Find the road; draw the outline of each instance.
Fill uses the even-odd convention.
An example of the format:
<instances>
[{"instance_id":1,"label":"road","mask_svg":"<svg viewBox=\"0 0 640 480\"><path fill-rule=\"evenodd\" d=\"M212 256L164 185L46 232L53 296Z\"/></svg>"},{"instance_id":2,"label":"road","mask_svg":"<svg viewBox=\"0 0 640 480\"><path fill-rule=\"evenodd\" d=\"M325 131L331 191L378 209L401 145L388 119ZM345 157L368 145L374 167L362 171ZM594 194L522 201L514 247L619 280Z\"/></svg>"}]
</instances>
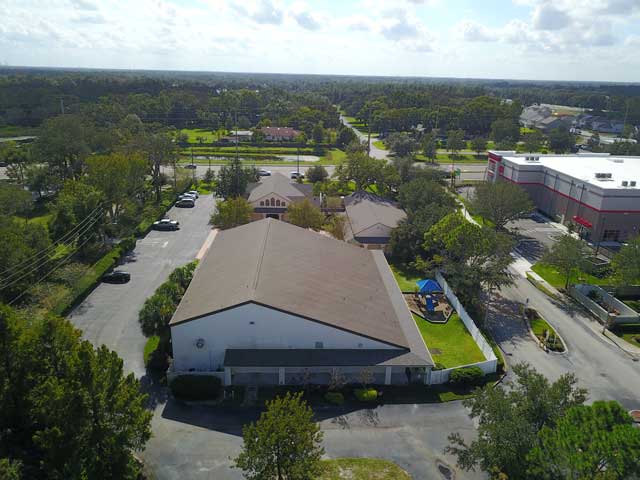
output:
<instances>
[{"instance_id":1,"label":"road","mask_svg":"<svg viewBox=\"0 0 640 480\"><path fill-rule=\"evenodd\" d=\"M258 167L266 169L274 173L278 172L289 177L291 172L297 171L296 163L294 162L290 165L263 165ZM204 176L209 167L207 164L196 164L196 168L194 173L196 177L201 178ZM167 166L162 168L163 173L167 174L171 178L173 174L173 171L172 167ZM335 170L335 166L331 165L323 165L329 174L332 175ZM211 170L217 173L222 167L222 165L212 165ZM306 166L300 165L300 171L306 174L307 169L311 166ZM252 165L248 162L243 162L247 165ZM187 171L192 172L192 169Z\"/></svg>"},{"instance_id":2,"label":"road","mask_svg":"<svg viewBox=\"0 0 640 480\"><path fill-rule=\"evenodd\" d=\"M640 404L640 365L602 335L600 325L583 311L571 305L564 305L553 301L520 275L516 275L514 286L505 287L492 299L488 323L489 329L500 346L507 355L507 361L512 364L524 361L528 362L550 379L556 379L562 374L572 372L578 377L580 385L589 390L590 400L617 400L627 409L638 408ZM568 353L562 355L543 352L531 338L520 315L520 307L528 298L530 306L536 308L543 317L560 333L568 346Z\"/></svg>"},{"instance_id":3,"label":"road","mask_svg":"<svg viewBox=\"0 0 640 480\"><path fill-rule=\"evenodd\" d=\"M83 332L83 337L96 345L104 344L117 352L123 358L125 370L133 373L140 378L146 374L142 355L146 339L142 334L137 320L139 312L146 298L152 295L156 288L167 279L172 270L193 260L211 230L208 221L214 207L214 199L210 195L201 197L193 209L172 208L168 213L169 217L180 222L181 230L173 232L165 232L151 231L145 238L138 240L136 247L130 256L125 259L121 268L131 273L131 281L126 284L118 285L102 283L79 305L70 313L69 320Z\"/></svg>"},{"instance_id":4,"label":"road","mask_svg":"<svg viewBox=\"0 0 640 480\"><path fill-rule=\"evenodd\" d=\"M389 155L389 151L379 148L374 145L376 138L372 137L370 141L370 154L373 158L382 159L387 159ZM343 115L340 115L340 119L343 124L351 128L357 136L361 142L367 142L367 135L361 132L350 123L346 119Z\"/></svg>"}]
</instances>

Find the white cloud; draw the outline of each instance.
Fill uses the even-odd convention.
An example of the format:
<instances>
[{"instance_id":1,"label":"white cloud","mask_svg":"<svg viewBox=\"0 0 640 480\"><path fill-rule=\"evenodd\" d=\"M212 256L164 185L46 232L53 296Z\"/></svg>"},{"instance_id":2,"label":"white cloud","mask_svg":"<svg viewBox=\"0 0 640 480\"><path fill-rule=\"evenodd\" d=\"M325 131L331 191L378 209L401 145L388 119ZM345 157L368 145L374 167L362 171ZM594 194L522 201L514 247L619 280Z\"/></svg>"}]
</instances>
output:
<instances>
[{"instance_id":1,"label":"white cloud","mask_svg":"<svg viewBox=\"0 0 640 480\"><path fill-rule=\"evenodd\" d=\"M570 17L564 11L560 10L550 3L544 3L535 7L532 20L534 28L541 30L560 30L570 25Z\"/></svg>"},{"instance_id":2,"label":"white cloud","mask_svg":"<svg viewBox=\"0 0 640 480\"><path fill-rule=\"evenodd\" d=\"M313 30L311 31L319 30L323 24L327 23L327 20L322 18L320 15L313 11L311 11L307 5L298 3L291 8L290 15L297 23L300 26L308 30Z\"/></svg>"},{"instance_id":3,"label":"white cloud","mask_svg":"<svg viewBox=\"0 0 640 480\"><path fill-rule=\"evenodd\" d=\"M455 36L456 35L464 41L473 42L489 42L497 40L496 35L492 33L491 29L473 20L462 20L452 28Z\"/></svg>"},{"instance_id":4,"label":"white cloud","mask_svg":"<svg viewBox=\"0 0 640 480\"><path fill-rule=\"evenodd\" d=\"M280 5L275 3L271 0L257 0L251 4L234 4L234 8L239 12L256 22L260 24L269 24L278 25L282 23L284 18L284 10Z\"/></svg>"}]
</instances>

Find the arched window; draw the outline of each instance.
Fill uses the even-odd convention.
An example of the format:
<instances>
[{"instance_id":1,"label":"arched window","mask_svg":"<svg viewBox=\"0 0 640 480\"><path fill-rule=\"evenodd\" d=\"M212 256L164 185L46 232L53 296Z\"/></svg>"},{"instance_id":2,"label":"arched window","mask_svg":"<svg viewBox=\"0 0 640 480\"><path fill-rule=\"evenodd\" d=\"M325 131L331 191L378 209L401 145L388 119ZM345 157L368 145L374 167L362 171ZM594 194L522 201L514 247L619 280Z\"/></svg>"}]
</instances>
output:
<instances>
[{"instance_id":1,"label":"arched window","mask_svg":"<svg viewBox=\"0 0 640 480\"><path fill-rule=\"evenodd\" d=\"M276 199L276 206L278 206L279 208L280 204L280 200L278 199Z\"/></svg>"},{"instance_id":2,"label":"arched window","mask_svg":"<svg viewBox=\"0 0 640 480\"><path fill-rule=\"evenodd\" d=\"M270 199L270 204L271 206L275 206L275 199L273 198Z\"/></svg>"}]
</instances>

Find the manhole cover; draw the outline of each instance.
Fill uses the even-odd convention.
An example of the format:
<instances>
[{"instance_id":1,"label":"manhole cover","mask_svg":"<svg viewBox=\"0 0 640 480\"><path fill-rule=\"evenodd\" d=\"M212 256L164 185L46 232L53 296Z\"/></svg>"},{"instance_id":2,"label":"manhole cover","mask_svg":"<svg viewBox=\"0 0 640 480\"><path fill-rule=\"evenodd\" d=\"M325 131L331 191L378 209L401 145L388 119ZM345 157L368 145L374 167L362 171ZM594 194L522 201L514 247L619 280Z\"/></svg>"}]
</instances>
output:
<instances>
[{"instance_id":1,"label":"manhole cover","mask_svg":"<svg viewBox=\"0 0 640 480\"><path fill-rule=\"evenodd\" d=\"M442 462L438 460L436 463L438 470L444 479L449 480L454 480L455 478L455 473L449 466Z\"/></svg>"}]
</instances>

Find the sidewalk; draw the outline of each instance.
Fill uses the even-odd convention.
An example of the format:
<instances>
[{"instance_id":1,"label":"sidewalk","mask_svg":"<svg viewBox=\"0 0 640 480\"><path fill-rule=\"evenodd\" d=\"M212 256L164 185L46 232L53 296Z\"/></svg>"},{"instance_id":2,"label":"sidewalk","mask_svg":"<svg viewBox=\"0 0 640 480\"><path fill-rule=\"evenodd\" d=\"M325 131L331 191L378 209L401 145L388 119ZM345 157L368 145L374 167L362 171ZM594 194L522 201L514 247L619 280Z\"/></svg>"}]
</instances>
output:
<instances>
[{"instance_id":1,"label":"sidewalk","mask_svg":"<svg viewBox=\"0 0 640 480\"><path fill-rule=\"evenodd\" d=\"M559 298L563 298L563 294L550 284L543 278L531 269L532 265L528 260L515 251L510 254L514 259L513 263L510 266L516 273L525 278L530 277L546 289L555 296Z\"/></svg>"}]
</instances>

